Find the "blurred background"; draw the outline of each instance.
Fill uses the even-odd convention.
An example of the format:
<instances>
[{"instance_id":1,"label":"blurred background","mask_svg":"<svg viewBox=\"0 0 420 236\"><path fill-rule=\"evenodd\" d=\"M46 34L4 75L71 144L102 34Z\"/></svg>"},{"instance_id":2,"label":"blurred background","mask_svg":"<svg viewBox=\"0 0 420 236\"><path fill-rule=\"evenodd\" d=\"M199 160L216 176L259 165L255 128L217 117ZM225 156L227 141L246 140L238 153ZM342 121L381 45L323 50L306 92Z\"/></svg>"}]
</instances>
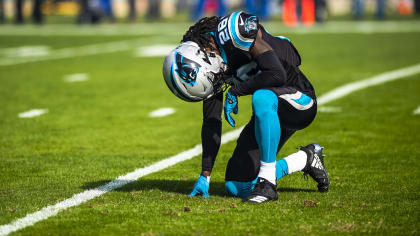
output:
<instances>
[{"instance_id":1,"label":"blurred background","mask_svg":"<svg viewBox=\"0 0 420 236\"><path fill-rule=\"evenodd\" d=\"M111 23L135 23L155 21L170 22L183 22L194 21L204 16L211 15L225 15L229 12L236 10L241 10L258 15L262 21L272 20L282 22L286 25L292 27L303 24L307 26L332 20L401 20L418 19L420 14L420 0L0 0L0 22L4 24L20 24L32 22L36 24L51 23L67 23L88 24Z\"/></svg>"}]
</instances>

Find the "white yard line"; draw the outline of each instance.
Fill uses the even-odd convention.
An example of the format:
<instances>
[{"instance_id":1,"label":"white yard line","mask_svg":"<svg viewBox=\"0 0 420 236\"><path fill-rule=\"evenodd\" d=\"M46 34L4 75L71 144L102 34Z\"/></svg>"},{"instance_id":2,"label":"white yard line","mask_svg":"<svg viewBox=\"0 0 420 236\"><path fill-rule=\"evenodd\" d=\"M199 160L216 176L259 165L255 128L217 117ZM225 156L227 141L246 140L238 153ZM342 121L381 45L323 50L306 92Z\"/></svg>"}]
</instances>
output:
<instances>
[{"instance_id":1,"label":"white yard line","mask_svg":"<svg viewBox=\"0 0 420 236\"><path fill-rule=\"evenodd\" d=\"M24 217L14 221L7 225L0 226L0 235L6 235L34 224L55 215L59 212L70 207L76 206L113 190L119 188L140 178L149 174L151 174L167 168L183 161L188 160L202 153L202 146L197 144L194 148L190 149L146 167L137 169L106 184L90 190L87 190L81 193L74 195L70 198L53 205L47 206L36 212L29 214ZM224 134L221 141L222 144L232 141L238 137L243 127Z\"/></svg>"},{"instance_id":2,"label":"white yard line","mask_svg":"<svg viewBox=\"0 0 420 236\"><path fill-rule=\"evenodd\" d=\"M149 45L153 43L157 43L163 40L167 40L160 36L158 37L137 39L131 40L118 41L103 43L82 46L52 50L50 50L48 54L43 56L19 57L10 57L0 58L0 66L7 66L20 64L32 62L36 62L50 60L62 59L83 56L87 56L108 53L118 52L125 51L129 51L140 46Z\"/></svg>"},{"instance_id":3,"label":"white yard line","mask_svg":"<svg viewBox=\"0 0 420 236\"><path fill-rule=\"evenodd\" d=\"M175 35L180 36L189 28L189 23L146 23L144 24L105 24L93 26L87 25L82 26L73 24L69 24L45 25L41 27L30 25L19 26L7 25L0 25L0 35L23 36L136 36L159 35L167 36L168 35ZM179 29L183 29L181 33Z\"/></svg>"},{"instance_id":4,"label":"white yard line","mask_svg":"<svg viewBox=\"0 0 420 236\"><path fill-rule=\"evenodd\" d=\"M353 33L362 34L385 33L399 33L416 32L420 32L420 26L418 21L407 22L390 21L386 21L382 22L378 21L360 21L362 22L355 21L339 22L341 21L333 22L326 22L323 24L315 25L315 27L298 27L290 29L287 33L302 34L318 34L316 33L341 34ZM265 28L269 29L269 25Z\"/></svg>"},{"instance_id":5,"label":"white yard line","mask_svg":"<svg viewBox=\"0 0 420 236\"><path fill-rule=\"evenodd\" d=\"M48 56L50 51L51 50L49 46L43 45L23 45L23 46L8 48L0 48L0 56L9 57L9 58L24 57L25 57Z\"/></svg>"},{"instance_id":6,"label":"white yard line","mask_svg":"<svg viewBox=\"0 0 420 236\"><path fill-rule=\"evenodd\" d=\"M85 73L77 73L73 74L65 75L63 80L66 82L71 83L77 82L81 82L85 81L89 79L89 75Z\"/></svg>"},{"instance_id":7,"label":"white yard line","mask_svg":"<svg viewBox=\"0 0 420 236\"><path fill-rule=\"evenodd\" d=\"M31 118L42 115L48 112L48 109L34 109L21 113L19 113L18 116L20 118Z\"/></svg>"},{"instance_id":8,"label":"white yard line","mask_svg":"<svg viewBox=\"0 0 420 236\"><path fill-rule=\"evenodd\" d=\"M420 106L418 106L416 110L413 111L413 115L420 115Z\"/></svg>"},{"instance_id":9,"label":"white yard line","mask_svg":"<svg viewBox=\"0 0 420 236\"><path fill-rule=\"evenodd\" d=\"M8 234L32 225L57 214L61 211L71 207L79 205L94 198L121 187L142 177L159 171L172 166L183 161L188 160L202 153L202 149L201 145L197 145L193 148L160 161L147 167L141 168L118 178L106 184L93 189L84 191L54 205L47 206L36 212L29 214L24 217L14 221L9 224L0 226L0 235L8 235ZM369 78L337 88L318 99L318 104L322 105L338 99L351 93L365 88L420 73L420 64L418 64L413 66L385 73L375 77ZM237 129L222 135L222 144L235 140L239 135L243 128L241 127Z\"/></svg>"},{"instance_id":10,"label":"white yard line","mask_svg":"<svg viewBox=\"0 0 420 236\"><path fill-rule=\"evenodd\" d=\"M140 57L148 57L165 56L169 54L170 52L171 51L177 47L179 45L169 44L157 44L159 45L154 45L142 47L137 48L135 55L135 56Z\"/></svg>"},{"instance_id":11,"label":"white yard line","mask_svg":"<svg viewBox=\"0 0 420 236\"><path fill-rule=\"evenodd\" d=\"M342 111L341 107L325 106L319 106L317 111L320 112L330 113L334 113L341 112Z\"/></svg>"},{"instance_id":12,"label":"white yard line","mask_svg":"<svg viewBox=\"0 0 420 236\"><path fill-rule=\"evenodd\" d=\"M175 109L173 108L168 107L166 108L161 108L151 112L150 114L149 112L149 117L155 118L158 117L162 117L170 115L174 113L175 113Z\"/></svg>"},{"instance_id":13,"label":"white yard line","mask_svg":"<svg viewBox=\"0 0 420 236\"><path fill-rule=\"evenodd\" d=\"M85 35L89 36L124 35L136 35L140 36L149 35L159 35L157 36L134 40L128 40L116 42L103 43L76 47L52 50L48 49L35 51L33 50L25 57L6 57L0 58L0 66L7 66L25 63L68 58L80 56L84 56L123 51L128 51L141 46L163 43L174 42L188 29L188 24L161 24L115 25L105 25L94 27L84 27L73 25L50 25L41 27L27 26L23 26L17 27L8 25L0 26L0 35L11 35L22 36L26 35L45 36L67 35L72 36L76 36ZM396 21L374 22L365 21L363 22L329 22L311 27L302 27L290 28L286 27L280 22L267 23L265 27L269 30L272 29L272 34L303 34L326 33L359 33L363 34L378 33L389 33L420 32L420 24L416 21L408 21L402 22ZM138 53L141 56L162 56L170 48L158 47L157 50L140 49ZM38 57L35 53L41 54Z\"/></svg>"},{"instance_id":14,"label":"white yard line","mask_svg":"<svg viewBox=\"0 0 420 236\"><path fill-rule=\"evenodd\" d=\"M420 64L416 64L416 65L388 72L369 78L359 81L347 84L339 87L327 93L322 96L317 100L319 105L322 105L331 101L336 100L358 90L373 86L387 82L399 79L420 73Z\"/></svg>"}]
</instances>

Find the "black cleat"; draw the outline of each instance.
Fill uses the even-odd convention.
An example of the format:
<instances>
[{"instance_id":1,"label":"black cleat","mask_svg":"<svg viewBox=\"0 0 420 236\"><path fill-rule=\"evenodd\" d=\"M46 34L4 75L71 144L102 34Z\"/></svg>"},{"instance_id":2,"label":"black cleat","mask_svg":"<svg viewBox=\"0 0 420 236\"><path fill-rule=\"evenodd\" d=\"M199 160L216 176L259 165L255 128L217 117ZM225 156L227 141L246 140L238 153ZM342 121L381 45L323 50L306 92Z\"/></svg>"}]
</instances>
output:
<instances>
[{"instance_id":1,"label":"black cleat","mask_svg":"<svg viewBox=\"0 0 420 236\"><path fill-rule=\"evenodd\" d=\"M319 192L328 192L330 183L329 179L328 174L325 169L324 161L323 148L317 143L313 143L299 149L306 152L308 157L306 165L303 170L305 178L308 174L319 184L317 185Z\"/></svg>"},{"instance_id":2,"label":"black cleat","mask_svg":"<svg viewBox=\"0 0 420 236\"><path fill-rule=\"evenodd\" d=\"M256 203L260 203L268 201L274 201L278 199L277 186L264 178L258 177L258 179L253 190L248 197L243 200L245 202Z\"/></svg>"}]
</instances>

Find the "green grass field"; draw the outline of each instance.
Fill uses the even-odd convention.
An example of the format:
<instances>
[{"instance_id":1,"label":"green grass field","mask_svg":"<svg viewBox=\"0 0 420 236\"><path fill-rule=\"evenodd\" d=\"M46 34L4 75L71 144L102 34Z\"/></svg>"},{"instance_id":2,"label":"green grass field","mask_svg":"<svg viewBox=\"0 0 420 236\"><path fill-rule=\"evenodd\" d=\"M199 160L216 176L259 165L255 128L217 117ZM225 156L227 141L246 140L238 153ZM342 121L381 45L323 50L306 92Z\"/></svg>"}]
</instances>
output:
<instances>
[{"instance_id":1,"label":"green grass field","mask_svg":"<svg viewBox=\"0 0 420 236\"><path fill-rule=\"evenodd\" d=\"M123 187L82 204L63 211L57 215L13 233L17 235L278 235L370 234L397 235L418 235L420 230L420 166L419 162L420 116L412 114L420 104L420 73L399 80L361 90L326 105L339 108L341 112L319 112L315 121L309 128L296 133L281 151L278 158L294 153L298 146L317 141L325 146L326 158L325 163L331 179L330 192L326 194L316 193L316 185L311 179L307 181L298 173L285 177L278 182L279 200L260 205L243 204L240 199L226 197L224 191L224 173L226 164L235 146L235 141L222 146L213 172L209 199L187 197L201 170L201 156L144 177ZM119 41L127 42L138 39L143 43L126 50L63 58L0 66L0 225L5 225L47 206L55 204L83 191L102 185L120 176L191 148L200 143L201 103L190 104L175 98L166 87L161 76L162 57L136 57L136 46L160 44L177 44L187 25L165 25L161 30L169 34L160 36L152 30L142 35L129 34L109 35L54 34L54 27L49 35L26 35L0 34L0 61L11 60L4 51L8 48L38 45L48 46L51 51ZM291 32L286 34L300 51L303 59L302 69L314 85L319 96L339 86L390 71L420 63L420 31L411 32L381 33L324 33L304 34ZM236 121L239 126L246 124L252 112L249 97L241 97ZM161 118L149 118L149 112L163 107L174 107L177 113ZM65 83L62 77L75 73L87 73L90 80L77 83ZM24 119L18 118L18 113L41 108L48 109L48 113L37 117ZM284 28L267 28L273 34L282 34ZM233 131L224 121L223 132Z\"/></svg>"}]
</instances>

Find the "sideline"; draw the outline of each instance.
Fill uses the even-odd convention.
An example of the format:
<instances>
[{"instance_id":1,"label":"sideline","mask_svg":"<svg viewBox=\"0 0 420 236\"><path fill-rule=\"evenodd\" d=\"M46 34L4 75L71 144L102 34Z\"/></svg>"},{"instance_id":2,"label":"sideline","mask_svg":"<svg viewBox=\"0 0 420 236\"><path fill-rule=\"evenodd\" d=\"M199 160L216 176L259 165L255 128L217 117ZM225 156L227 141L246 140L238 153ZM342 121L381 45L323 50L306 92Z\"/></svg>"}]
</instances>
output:
<instances>
[{"instance_id":1,"label":"sideline","mask_svg":"<svg viewBox=\"0 0 420 236\"><path fill-rule=\"evenodd\" d=\"M144 176L154 173L172 166L176 164L192 158L202 153L202 149L201 145L197 145L193 148L150 165L136 170L120 177L104 185L76 194L69 198L54 205L47 206L36 212L28 214L25 217L15 220L9 224L0 226L0 236L6 235L35 224L36 223L58 214L59 212L71 207L79 205L87 201L95 198L113 190L135 181ZM364 79L360 81L341 86L329 92L318 99L318 104L323 105L327 103L343 97L351 93L368 87L403 78L420 73L420 63L412 66L388 72L369 78ZM244 126L222 135L221 145L234 140L239 136Z\"/></svg>"},{"instance_id":2,"label":"sideline","mask_svg":"<svg viewBox=\"0 0 420 236\"><path fill-rule=\"evenodd\" d=\"M183 23L151 23L129 24L107 24L94 26L90 25L63 24L53 25L45 25L41 26L29 25L18 26L8 25L0 26L0 36L99 36L144 36L151 35L172 36L180 37L189 27L190 23L187 22ZM361 34L384 33L397 33L420 32L420 26L419 21L411 21L328 21L322 24L317 24L312 27L297 27L293 28L287 27L281 22L272 21L263 24L271 31L277 30L272 33L293 34L306 34L329 33L333 34L356 33Z\"/></svg>"}]
</instances>

